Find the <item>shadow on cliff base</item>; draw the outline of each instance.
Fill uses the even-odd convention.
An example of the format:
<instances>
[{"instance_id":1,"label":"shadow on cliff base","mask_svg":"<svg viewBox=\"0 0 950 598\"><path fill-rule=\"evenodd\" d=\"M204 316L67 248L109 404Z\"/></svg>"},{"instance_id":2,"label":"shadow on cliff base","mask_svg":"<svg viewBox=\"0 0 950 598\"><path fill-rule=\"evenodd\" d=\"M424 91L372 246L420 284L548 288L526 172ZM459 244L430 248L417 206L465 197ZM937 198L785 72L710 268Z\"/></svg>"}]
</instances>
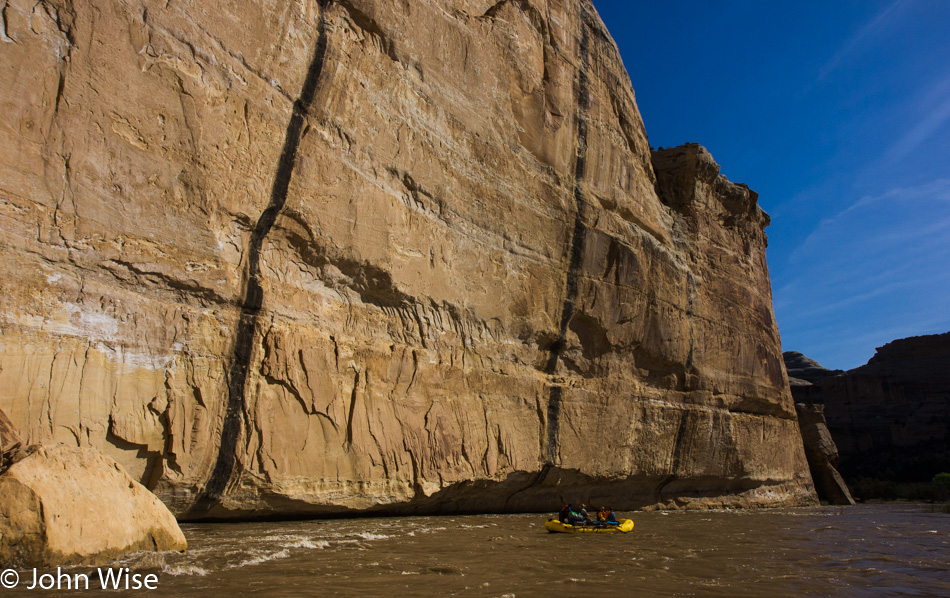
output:
<instances>
[{"instance_id":1,"label":"shadow on cliff base","mask_svg":"<svg viewBox=\"0 0 950 598\"><path fill-rule=\"evenodd\" d=\"M669 476L638 476L619 479L588 476L576 470L549 467L539 472L514 472L502 480L478 480L458 482L427 496L418 488L414 497L408 501L376 505L362 509L330 504L319 504L268 492L258 493L260 509L231 510L219 504L201 517L183 517L182 521L269 521L320 518L526 513L554 513L567 503L585 504L593 508L607 505L622 511L689 508L728 508L798 506L812 503L797 495L791 485L747 478L695 477L669 480ZM776 495L785 495L785 501L776 501Z\"/></svg>"}]
</instances>

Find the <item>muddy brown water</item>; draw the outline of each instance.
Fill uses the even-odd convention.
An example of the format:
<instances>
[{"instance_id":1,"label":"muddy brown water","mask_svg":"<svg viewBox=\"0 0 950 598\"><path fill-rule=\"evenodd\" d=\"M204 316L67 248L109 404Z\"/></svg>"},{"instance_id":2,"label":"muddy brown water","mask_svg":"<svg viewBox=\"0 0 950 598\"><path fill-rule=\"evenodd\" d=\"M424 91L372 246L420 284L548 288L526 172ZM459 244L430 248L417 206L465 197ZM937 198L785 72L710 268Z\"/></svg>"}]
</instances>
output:
<instances>
[{"instance_id":1,"label":"muddy brown water","mask_svg":"<svg viewBox=\"0 0 950 598\"><path fill-rule=\"evenodd\" d=\"M98 569L72 569L59 572L75 579L77 574L89 575L89 589L66 588L61 575L57 594L177 596L648 596L742 596L776 598L784 596L950 596L950 517L927 505L888 505L779 510L626 513L637 525L630 534L590 535L547 534L542 515L511 515L358 519L280 523L198 524L182 526L191 546L187 554L138 555L112 565L130 575L154 575L155 590L126 590L123 578L118 592L101 592ZM35 572L21 569L19 587L0 590L2 596L52 594L29 588ZM57 571L42 570L36 572L48 586Z\"/></svg>"}]
</instances>

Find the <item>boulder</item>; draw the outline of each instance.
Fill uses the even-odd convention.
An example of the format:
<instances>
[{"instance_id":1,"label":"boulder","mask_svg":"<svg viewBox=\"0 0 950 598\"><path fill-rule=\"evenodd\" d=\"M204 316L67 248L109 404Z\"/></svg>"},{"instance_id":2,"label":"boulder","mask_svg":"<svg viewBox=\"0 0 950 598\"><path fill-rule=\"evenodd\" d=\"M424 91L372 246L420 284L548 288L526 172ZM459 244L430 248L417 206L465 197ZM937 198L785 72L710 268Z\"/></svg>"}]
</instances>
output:
<instances>
[{"instance_id":1,"label":"boulder","mask_svg":"<svg viewBox=\"0 0 950 598\"><path fill-rule=\"evenodd\" d=\"M78 448L59 445L34 445L18 452L9 467L0 476L0 566L20 566L49 567L82 564L100 564L136 551L186 550L187 543L173 515L151 492L133 480L115 461L92 448Z\"/></svg>"}]
</instances>

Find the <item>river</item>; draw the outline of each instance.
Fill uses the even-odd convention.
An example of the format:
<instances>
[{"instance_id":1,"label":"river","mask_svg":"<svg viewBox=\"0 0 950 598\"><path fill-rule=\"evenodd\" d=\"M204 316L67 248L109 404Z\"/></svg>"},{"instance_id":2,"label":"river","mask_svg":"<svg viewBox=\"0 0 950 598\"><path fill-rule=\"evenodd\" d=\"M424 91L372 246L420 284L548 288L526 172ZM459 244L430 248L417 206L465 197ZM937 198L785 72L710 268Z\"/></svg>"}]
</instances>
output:
<instances>
[{"instance_id":1,"label":"river","mask_svg":"<svg viewBox=\"0 0 950 598\"><path fill-rule=\"evenodd\" d=\"M154 591L121 590L118 595L169 596L516 596L730 596L777 598L787 596L950 596L950 517L927 505L887 504L802 509L620 513L635 520L635 530L627 534L589 535L549 534L543 528L543 515L508 515L346 519L299 522L183 525L190 547L186 555L170 553L133 556L112 566L128 569L128 575L153 575ZM71 594L116 596L116 592L101 592L97 569L79 568L66 571L67 575L89 574L89 589ZM2 596L48 593L26 589L35 573L21 570L18 590L0 590Z\"/></svg>"}]
</instances>

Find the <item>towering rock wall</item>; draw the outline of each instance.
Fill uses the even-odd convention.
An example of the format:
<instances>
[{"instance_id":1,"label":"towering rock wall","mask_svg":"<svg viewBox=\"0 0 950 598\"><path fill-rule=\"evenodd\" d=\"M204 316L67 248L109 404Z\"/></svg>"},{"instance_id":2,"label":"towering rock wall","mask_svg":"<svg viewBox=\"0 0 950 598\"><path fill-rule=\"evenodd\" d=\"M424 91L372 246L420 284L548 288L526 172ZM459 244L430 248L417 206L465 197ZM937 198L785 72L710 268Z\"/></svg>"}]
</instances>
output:
<instances>
[{"instance_id":1,"label":"towering rock wall","mask_svg":"<svg viewBox=\"0 0 950 598\"><path fill-rule=\"evenodd\" d=\"M4 144L0 145L0 404L25 440L93 445L113 456L184 518L233 517L375 511L547 510L564 499L609 500L617 507L802 504L814 500L781 358L765 260L765 218L749 189L726 181L706 151L695 145L651 156L634 95L613 41L588 0L192 2L9 0L3 12L0 95Z\"/></svg>"}]
</instances>

